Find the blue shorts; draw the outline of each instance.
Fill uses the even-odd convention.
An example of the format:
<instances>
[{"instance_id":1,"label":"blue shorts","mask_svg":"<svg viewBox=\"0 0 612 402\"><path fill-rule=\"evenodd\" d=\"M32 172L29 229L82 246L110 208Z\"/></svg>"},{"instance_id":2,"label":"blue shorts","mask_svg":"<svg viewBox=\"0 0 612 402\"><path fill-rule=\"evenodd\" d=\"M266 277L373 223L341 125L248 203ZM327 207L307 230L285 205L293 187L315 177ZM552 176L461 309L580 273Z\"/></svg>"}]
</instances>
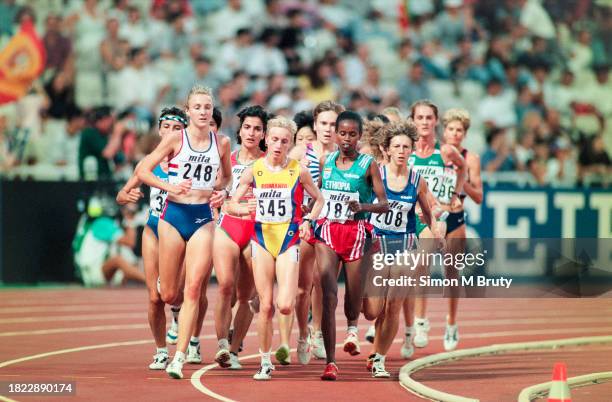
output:
<instances>
[{"instance_id":1,"label":"blue shorts","mask_svg":"<svg viewBox=\"0 0 612 402\"><path fill-rule=\"evenodd\" d=\"M396 254L396 252L402 253L405 251L410 251L416 249L418 245L418 240L416 234L412 233L410 234L384 235L378 237L380 241L380 252L384 254Z\"/></svg>"},{"instance_id":2,"label":"blue shorts","mask_svg":"<svg viewBox=\"0 0 612 402\"><path fill-rule=\"evenodd\" d=\"M161 219L167 222L174 227L185 241L188 241L191 237L200 227L213 220L212 212L209 204L183 204L170 201L167 201L166 205L162 214Z\"/></svg>"},{"instance_id":3,"label":"blue shorts","mask_svg":"<svg viewBox=\"0 0 612 402\"><path fill-rule=\"evenodd\" d=\"M149 213L148 221L147 219L146 225L151 228L151 229L156 237L157 238L159 238L158 233L158 226L159 218L150 214Z\"/></svg>"}]
</instances>

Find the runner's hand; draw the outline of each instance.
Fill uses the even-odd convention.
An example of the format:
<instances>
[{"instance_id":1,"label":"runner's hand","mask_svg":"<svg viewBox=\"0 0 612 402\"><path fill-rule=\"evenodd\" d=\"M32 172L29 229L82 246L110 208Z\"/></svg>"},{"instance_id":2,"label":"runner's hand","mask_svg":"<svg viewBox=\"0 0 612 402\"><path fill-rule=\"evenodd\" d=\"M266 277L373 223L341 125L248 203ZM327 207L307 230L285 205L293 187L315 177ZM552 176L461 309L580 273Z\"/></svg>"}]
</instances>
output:
<instances>
[{"instance_id":1,"label":"runner's hand","mask_svg":"<svg viewBox=\"0 0 612 402\"><path fill-rule=\"evenodd\" d=\"M310 227L311 229L310 224L308 221L304 221L299 227L299 235L301 240L308 241L310 238L311 234Z\"/></svg>"},{"instance_id":2,"label":"runner's hand","mask_svg":"<svg viewBox=\"0 0 612 402\"><path fill-rule=\"evenodd\" d=\"M212 208L220 208L225 200L227 195L227 191L225 189L221 190L214 190L209 200L209 203Z\"/></svg>"},{"instance_id":3,"label":"runner's hand","mask_svg":"<svg viewBox=\"0 0 612 402\"><path fill-rule=\"evenodd\" d=\"M186 194L191 190L192 180L188 179L189 180L185 180L182 182L177 186L173 186L174 188L172 192L172 194L177 195L182 195Z\"/></svg>"},{"instance_id":4,"label":"runner's hand","mask_svg":"<svg viewBox=\"0 0 612 402\"><path fill-rule=\"evenodd\" d=\"M349 208L353 213L357 213L361 211L362 211L362 207L360 203L358 201L354 200L349 200L348 203Z\"/></svg>"}]
</instances>

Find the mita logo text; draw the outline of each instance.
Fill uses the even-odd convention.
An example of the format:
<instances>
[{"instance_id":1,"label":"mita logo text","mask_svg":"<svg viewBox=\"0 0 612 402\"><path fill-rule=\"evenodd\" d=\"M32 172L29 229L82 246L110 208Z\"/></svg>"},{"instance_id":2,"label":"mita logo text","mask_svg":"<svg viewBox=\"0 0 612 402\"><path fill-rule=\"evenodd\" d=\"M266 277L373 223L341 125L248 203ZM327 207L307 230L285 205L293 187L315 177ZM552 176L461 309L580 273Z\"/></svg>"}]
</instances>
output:
<instances>
[{"instance_id":1,"label":"mita logo text","mask_svg":"<svg viewBox=\"0 0 612 402\"><path fill-rule=\"evenodd\" d=\"M209 163L210 161L210 157L205 155L193 156L195 155L190 155L188 160L189 162L204 163Z\"/></svg>"}]
</instances>

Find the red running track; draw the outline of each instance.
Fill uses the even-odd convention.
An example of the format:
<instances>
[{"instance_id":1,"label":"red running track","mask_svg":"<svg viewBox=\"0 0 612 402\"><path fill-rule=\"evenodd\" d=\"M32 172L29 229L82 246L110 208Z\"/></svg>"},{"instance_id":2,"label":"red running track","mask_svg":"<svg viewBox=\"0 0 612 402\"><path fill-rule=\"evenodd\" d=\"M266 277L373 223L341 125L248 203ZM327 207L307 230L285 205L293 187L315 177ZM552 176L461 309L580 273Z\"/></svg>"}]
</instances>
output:
<instances>
[{"instance_id":1,"label":"red running track","mask_svg":"<svg viewBox=\"0 0 612 402\"><path fill-rule=\"evenodd\" d=\"M187 365L184 370L185 380L170 380L165 373L147 370L154 349L146 319L146 292L142 289L112 289L90 290L76 288L64 290L13 290L0 293L0 381L22 382L39 380L76 381L76 395L62 400L87 401L110 400L163 401L193 398L212 400L202 390L230 399L242 401L303 400L371 401L420 400L398 384L398 370L406 362L399 357L399 337L387 360L387 369L394 374L390 380L373 379L365 369L365 358L370 346L362 343L362 355L354 357L338 352L340 376L336 383L319 381L324 363L314 360L307 367L296 364L286 367L277 366L272 382L256 382L251 378L258 365L258 357L243 360L244 370L237 372L214 368L202 373L202 368L212 363L216 347L212 317L215 289L209 289L210 301L209 312L202 331L203 365ZM459 324L462 349L499 343L529 341L612 334L612 301L608 299L464 299L460 305ZM591 347L568 348L557 351L526 352L468 359L429 368L414 374L414 378L434 388L468 397L477 397L484 401L514 401L523 387L550 380L552 362L560 360L567 363L570 376L611 369L612 347L595 345ZM447 306L443 300L430 300L429 316L432 325L430 346L416 351L415 358L442 351L443 324ZM573 400L608 401L612 390L608 384L602 384L575 391L576 396L585 395L585 399ZM257 338L252 325L242 356L257 354ZM341 304L338 308L338 343L343 340L345 323ZM40 397L9 396L15 400L46 400ZM202 375L192 381L199 384L197 389L190 378L198 371ZM368 323L363 320L360 327L361 338ZM46 397L51 401L58 401L58 397Z\"/></svg>"}]
</instances>

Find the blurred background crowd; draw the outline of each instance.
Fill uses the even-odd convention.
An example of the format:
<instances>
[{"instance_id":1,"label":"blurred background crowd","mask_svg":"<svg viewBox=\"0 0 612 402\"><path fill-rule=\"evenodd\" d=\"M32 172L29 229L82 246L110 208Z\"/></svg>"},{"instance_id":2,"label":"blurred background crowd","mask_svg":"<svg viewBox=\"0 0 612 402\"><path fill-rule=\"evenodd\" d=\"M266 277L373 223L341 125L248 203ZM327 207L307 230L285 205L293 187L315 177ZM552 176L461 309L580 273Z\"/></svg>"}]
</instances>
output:
<instances>
[{"instance_id":1,"label":"blurred background crowd","mask_svg":"<svg viewBox=\"0 0 612 402\"><path fill-rule=\"evenodd\" d=\"M88 155L104 159L93 178L121 180L130 175L135 163L155 146L157 115L163 106L183 104L190 88L196 83L212 87L223 121L220 131L235 141L238 110L247 105L261 104L274 113L291 116L330 98L369 117L393 105L406 115L412 101L429 97L443 110L461 106L469 111L473 120L464 145L481 155L485 181L561 187L609 186L612 169L609 156L612 149L612 80L608 69L612 61L612 0L162 0L1 0L0 5L0 50L25 20L32 19L48 53L43 73L22 99L0 106L0 174L13 179L76 180L85 178Z\"/></svg>"}]
</instances>

